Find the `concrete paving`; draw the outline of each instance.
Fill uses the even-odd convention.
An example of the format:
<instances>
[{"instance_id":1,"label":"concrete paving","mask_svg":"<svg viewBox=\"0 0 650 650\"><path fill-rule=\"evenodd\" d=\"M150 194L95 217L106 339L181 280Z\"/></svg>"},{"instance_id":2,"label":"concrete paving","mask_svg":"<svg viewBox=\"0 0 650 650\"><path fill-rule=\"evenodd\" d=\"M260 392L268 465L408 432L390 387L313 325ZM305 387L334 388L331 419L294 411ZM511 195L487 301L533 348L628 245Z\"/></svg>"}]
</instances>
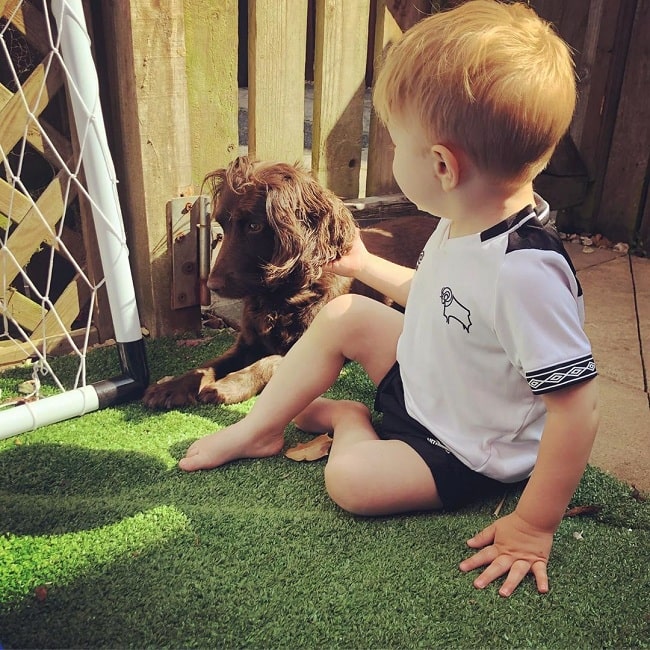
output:
<instances>
[{"instance_id":1,"label":"concrete paving","mask_svg":"<svg viewBox=\"0 0 650 650\"><path fill-rule=\"evenodd\" d=\"M573 261L584 291L586 315L585 329L591 341L599 375L601 406L601 422L590 460L591 464L608 472L646 494L650 494L650 396L648 384L650 380L650 260L618 253L608 249L594 249L589 253L583 252L583 245L567 243L566 247ZM227 323L238 323L241 316L241 302L216 299L211 308L212 312L223 316Z\"/></svg>"},{"instance_id":2,"label":"concrete paving","mask_svg":"<svg viewBox=\"0 0 650 650\"><path fill-rule=\"evenodd\" d=\"M578 277L584 290L586 315L585 328L590 339L599 374L601 406L601 422L590 460L591 464L607 471L645 493L650 493L650 397L648 383L650 368L650 260L599 249L587 254L579 244L568 244L567 249L578 272Z\"/></svg>"}]
</instances>

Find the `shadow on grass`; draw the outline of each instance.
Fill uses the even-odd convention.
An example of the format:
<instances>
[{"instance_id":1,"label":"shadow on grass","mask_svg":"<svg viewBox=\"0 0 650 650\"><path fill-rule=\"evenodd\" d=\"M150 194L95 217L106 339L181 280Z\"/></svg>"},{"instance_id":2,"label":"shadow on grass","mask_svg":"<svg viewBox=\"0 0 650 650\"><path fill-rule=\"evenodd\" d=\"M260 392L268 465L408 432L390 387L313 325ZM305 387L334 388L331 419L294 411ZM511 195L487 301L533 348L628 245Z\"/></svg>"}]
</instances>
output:
<instances>
[{"instance_id":1,"label":"shadow on grass","mask_svg":"<svg viewBox=\"0 0 650 650\"><path fill-rule=\"evenodd\" d=\"M546 597L538 596L530 579L506 602L492 588L479 593L471 587L471 578L458 572L456 564L468 554L464 541L491 520L497 498L453 514L365 519L341 512L326 497L322 481L323 463L296 463L280 457L237 462L214 471L187 474L143 453L86 449L73 446L34 443L6 449L0 456L0 509L2 516L1 556L10 559L0 572L15 591L0 600L0 643L6 647L365 647L478 647L549 646L551 628L555 647L629 645L643 630L644 579L640 571L640 548L648 539L647 532L610 527L591 520L566 522L557 535L551 574L554 591ZM581 486L583 503L607 497L615 505L626 496L624 487L590 469ZM604 594L625 587L628 601ZM566 625L569 620L585 621L590 616L590 626ZM517 495L510 495L504 511L513 509ZM172 453L183 453L186 444L175 442ZM571 533L582 529L585 541L578 542ZM609 564L616 557L616 576Z\"/></svg>"}]
</instances>

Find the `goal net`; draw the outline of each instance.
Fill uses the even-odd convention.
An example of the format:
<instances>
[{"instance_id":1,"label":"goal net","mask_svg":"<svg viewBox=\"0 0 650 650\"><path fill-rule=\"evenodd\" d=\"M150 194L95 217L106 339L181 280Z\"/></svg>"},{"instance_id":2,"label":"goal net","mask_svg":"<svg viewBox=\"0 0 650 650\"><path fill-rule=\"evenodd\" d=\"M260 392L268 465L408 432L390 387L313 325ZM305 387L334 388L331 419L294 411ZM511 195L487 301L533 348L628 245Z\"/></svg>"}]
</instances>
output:
<instances>
[{"instance_id":1,"label":"goal net","mask_svg":"<svg viewBox=\"0 0 650 650\"><path fill-rule=\"evenodd\" d=\"M21 364L32 366L31 395L17 397L0 395L0 438L4 438L140 396L148 382L148 372L116 185L116 177L108 147L99 97L99 86L81 0L0 0L0 380L4 368ZM108 338L115 338L121 374L89 383L86 363L89 347ZM74 355L74 379L65 381L56 375L52 357L61 354Z\"/></svg>"}]
</instances>

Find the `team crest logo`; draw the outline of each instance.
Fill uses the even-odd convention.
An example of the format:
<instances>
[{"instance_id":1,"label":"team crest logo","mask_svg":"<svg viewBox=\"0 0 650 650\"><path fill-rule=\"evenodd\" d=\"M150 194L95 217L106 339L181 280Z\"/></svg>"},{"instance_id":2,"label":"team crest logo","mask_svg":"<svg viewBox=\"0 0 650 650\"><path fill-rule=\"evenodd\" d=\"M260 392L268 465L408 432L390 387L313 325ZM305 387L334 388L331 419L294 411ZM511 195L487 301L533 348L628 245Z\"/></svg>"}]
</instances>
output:
<instances>
[{"instance_id":1,"label":"team crest logo","mask_svg":"<svg viewBox=\"0 0 650 650\"><path fill-rule=\"evenodd\" d=\"M456 320L468 333L472 323L470 317L470 311L455 298L452 291L449 287L444 287L441 292L440 298L443 305L443 315L445 318L448 325L451 319Z\"/></svg>"}]
</instances>

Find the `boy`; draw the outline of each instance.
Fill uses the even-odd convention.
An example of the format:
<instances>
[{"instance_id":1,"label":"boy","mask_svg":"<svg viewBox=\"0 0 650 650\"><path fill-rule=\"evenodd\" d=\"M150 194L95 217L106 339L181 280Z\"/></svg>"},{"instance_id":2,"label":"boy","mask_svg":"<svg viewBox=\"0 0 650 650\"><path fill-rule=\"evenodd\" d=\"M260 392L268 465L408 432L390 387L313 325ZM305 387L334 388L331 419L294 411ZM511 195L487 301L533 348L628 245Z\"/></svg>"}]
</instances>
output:
<instances>
[{"instance_id":1,"label":"boy","mask_svg":"<svg viewBox=\"0 0 650 650\"><path fill-rule=\"evenodd\" d=\"M586 466L598 423L596 373L589 343L584 333L581 289L558 236L543 228L537 216L549 208L533 192L532 181L548 161L556 145L569 126L575 103L574 71L568 48L560 38L526 6L501 4L495 0L472 0L419 22L389 51L374 90L375 106L395 145L393 171L400 188L418 207L442 218L422 253L416 273L369 254L358 237L350 252L331 264L329 270L357 278L406 306L405 315L361 296L344 295L327 304L286 357L246 418L193 444L178 465L186 471L211 468L238 458L275 455L282 450L284 428L291 420L308 432L333 431L333 442L325 472L326 487L333 500L344 509L360 515L379 515L427 509L455 509L497 488L528 479L515 511L495 521L466 543L479 551L459 565L462 572L486 566L473 584L480 589L506 574L499 593L508 597L530 571L540 592L548 591L547 564L554 533ZM336 379L346 358L358 361L378 387L375 407L384 414L380 433L373 430L369 410L363 404L318 398Z\"/></svg>"}]
</instances>

